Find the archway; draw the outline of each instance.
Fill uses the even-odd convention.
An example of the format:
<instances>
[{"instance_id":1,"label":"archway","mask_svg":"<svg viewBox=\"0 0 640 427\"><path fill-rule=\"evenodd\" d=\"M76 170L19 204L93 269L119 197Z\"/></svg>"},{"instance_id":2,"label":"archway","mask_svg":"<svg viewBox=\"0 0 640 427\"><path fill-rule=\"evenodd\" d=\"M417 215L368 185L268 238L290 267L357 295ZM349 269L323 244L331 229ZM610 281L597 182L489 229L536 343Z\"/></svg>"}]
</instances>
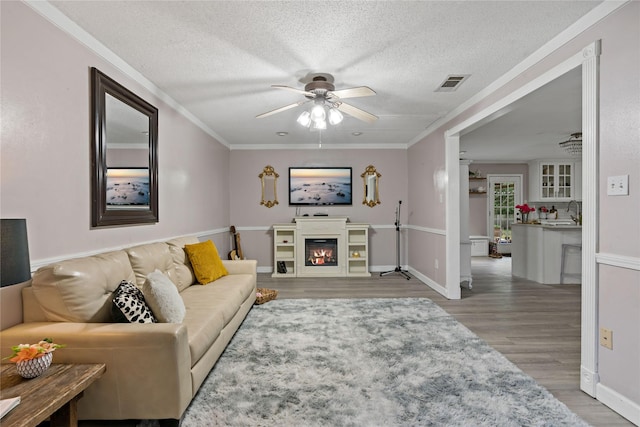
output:
<instances>
[{"instance_id":1,"label":"archway","mask_svg":"<svg viewBox=\"0 0 640 427\"><path fill-rule=\"evenodd\" d=\"M598 107L600 42L596 41L561 63L518 89L507 96L445 132L446 148L445 162L448 180L447 193L446 249L447 261L447 296L454 299L460 298L460 180L459 162L460 136L492 120L494 116L507 106L576 67L582 67L582 76L583 188L583 209L584 215L582 245L582 292L581 389L592 396L596 396L596 386L598 382L597 365L597 345L598 327L597 323L598 301L597 264L595 260L598 229L597 217L598 173Z\"/></svg>"}]
</instances>

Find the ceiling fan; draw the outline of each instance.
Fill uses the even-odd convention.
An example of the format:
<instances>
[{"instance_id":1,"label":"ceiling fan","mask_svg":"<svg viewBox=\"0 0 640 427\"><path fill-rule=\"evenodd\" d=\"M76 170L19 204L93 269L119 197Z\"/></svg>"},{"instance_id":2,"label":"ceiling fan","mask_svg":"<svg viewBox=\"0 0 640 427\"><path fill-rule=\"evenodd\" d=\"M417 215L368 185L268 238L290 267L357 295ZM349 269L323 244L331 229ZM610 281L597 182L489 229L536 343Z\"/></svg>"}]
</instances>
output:
<instances>
[{"instance_id":1,"label":"ceiling fan","mask_svg":"<svg viewBox=\"0 0 640 427\"><path fill-rule=\"evenodd\" d=\"M314 74L311 82L305 85L304 90L282 85L273 85L270 87L291 91L299 94L303 94L307 99L272 110L256 116L256 118L262 118L294 108L313 101L316 105L325 106L330 109L329 114L331 122L331 109L336 109L365 122L372 123L376 121L378 117L354 106L343 102L342 99L376 95L376 92L367 86L363 86L339 90L335 90L335 86L332 82L334 78L329 74L324 73Z\"/></svg>"}]
</instances>

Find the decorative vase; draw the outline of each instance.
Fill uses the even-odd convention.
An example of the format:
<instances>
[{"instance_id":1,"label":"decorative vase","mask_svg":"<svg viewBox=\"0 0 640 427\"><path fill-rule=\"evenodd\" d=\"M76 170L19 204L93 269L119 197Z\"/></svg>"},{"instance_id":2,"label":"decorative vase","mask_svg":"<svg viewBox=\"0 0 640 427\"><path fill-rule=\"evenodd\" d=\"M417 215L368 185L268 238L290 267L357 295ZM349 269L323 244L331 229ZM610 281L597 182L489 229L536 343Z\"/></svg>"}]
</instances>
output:
<instances>
[{"instance_id":1,"label":"decorative vase","mask_svg":"<svg viewBox=\"0 0 640 427\"><path fill-rule=\"evenodd\" d=\"M37 377L43 374L47 370L50 365L52 361L53 353L51 352L43 355L43 356L33 359L16 362L16 367L18 374L24 378L28 379Z\"/></svg>"},{"instance_id":2,"label":"decorative vase","mask_svg":"<svg viewBox=\"0 0 640 427\"><path fill-rule=\"evenodd\" d=\"M528 221L529 213L523 213L522 216L522 222L526 224L527 222L528 224Z\"/></svg>"}]
</instances>

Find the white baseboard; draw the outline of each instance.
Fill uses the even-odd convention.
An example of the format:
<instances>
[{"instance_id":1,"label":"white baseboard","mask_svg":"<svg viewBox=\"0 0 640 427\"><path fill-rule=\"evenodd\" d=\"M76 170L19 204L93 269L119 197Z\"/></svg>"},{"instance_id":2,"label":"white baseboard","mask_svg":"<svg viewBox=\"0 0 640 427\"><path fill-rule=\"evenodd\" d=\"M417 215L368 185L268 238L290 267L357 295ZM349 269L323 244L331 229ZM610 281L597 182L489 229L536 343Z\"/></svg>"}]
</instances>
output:
<instances>
[{"instance_id":1,"label":"white baseboard","mask_svg":"<svg viewBox=\"0 0 640 427\"><path fill-rule=\"evenodd\" d=\"M588 369L585 365L581 365L580 370L580 388L582 391L595 398L597 392L596 387L599 382L599 378L596 372L594 372L590 369Z\"/></svg>"},{"instance_id":2,"label":"white baseboard","mask_svg":"<svg viewBox=\"0 0 640 427\"><path fill-rule=\"evenodd\" d=\"M396 266L388 265L380 265L378 266L369 266L369 272L373 273L377 273L395 270ZM257 266L257 273L273 273L273 266ZM408 271L406 266L402 266L400 267Z\"/></svg>"},{"instance_id":3,"label":"white baseboard","mask_svg":"<svg viewBox=\"0 0 640 427\"><path fill-rule=\"evenodd\" d=\"M420 281L444 296L448 298L446 288L431 279L423 274L412 268L407 266L400 266ZM370 266L369 271L372 273L377 273L395 270L396 266L388 265L379 265L375 266ZM257 273L273 273L273 266L257 266Z\"/></svg>"},{"instance_id":4,"label":"white baseboard","mask_svg":"<svg viewBox=\"0 0 640 427\"><path fill-rule=\"evenodd\" d=\"M412 275L431 288L442 295L448 298L447 288L443 286L434 281L427 276L410 267L409 266L409 271Z\"/></svg>"},{"instance_id":5,"label":"white baseboard","mask_svg":"<svg viewBox=\"0 0 640 427\"><path fill-rule=\"evenodd\" d=\"M384 272L393 271L395 270L397 266L393 265L380 265L376 266L369 266L369 271L372 273L380 273ZM408 271L407 266L401 266L403 265L399 266L404 270Z\"/></svg>"},{"instance_id":6,"label":"white baseboard","mask_svg":"<svg viewBox=\"0 0 640 427\"><path fill-rule=\"evenodd\" d=\"M640 404L634 402L613 390L599 383L596 385L596 398L601 402L631 422L636 425L640 425Z\"/></svg>"}]
</instances>

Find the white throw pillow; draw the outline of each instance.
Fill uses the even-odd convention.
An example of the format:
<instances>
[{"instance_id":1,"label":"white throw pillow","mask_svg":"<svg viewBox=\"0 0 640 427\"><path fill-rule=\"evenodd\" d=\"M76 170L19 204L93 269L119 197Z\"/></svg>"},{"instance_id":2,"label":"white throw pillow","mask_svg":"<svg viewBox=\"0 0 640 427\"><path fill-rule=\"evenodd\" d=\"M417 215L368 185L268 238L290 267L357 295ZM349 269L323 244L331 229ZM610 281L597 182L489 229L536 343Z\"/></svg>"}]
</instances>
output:
<instances>
[{"instance_id":1,"label":"white throw pillow","mask_svg":"<svg viewBox=\"0 0 640 427\"><path fill-rule=\"evenodd\" d=\"M142 290L146 301L153 313L159 322L168 323L182 323L186 313L186 309L183 301L176 287L170 279L158 269L153 272L148 274Z\"/></svg>"}]
</instances>

